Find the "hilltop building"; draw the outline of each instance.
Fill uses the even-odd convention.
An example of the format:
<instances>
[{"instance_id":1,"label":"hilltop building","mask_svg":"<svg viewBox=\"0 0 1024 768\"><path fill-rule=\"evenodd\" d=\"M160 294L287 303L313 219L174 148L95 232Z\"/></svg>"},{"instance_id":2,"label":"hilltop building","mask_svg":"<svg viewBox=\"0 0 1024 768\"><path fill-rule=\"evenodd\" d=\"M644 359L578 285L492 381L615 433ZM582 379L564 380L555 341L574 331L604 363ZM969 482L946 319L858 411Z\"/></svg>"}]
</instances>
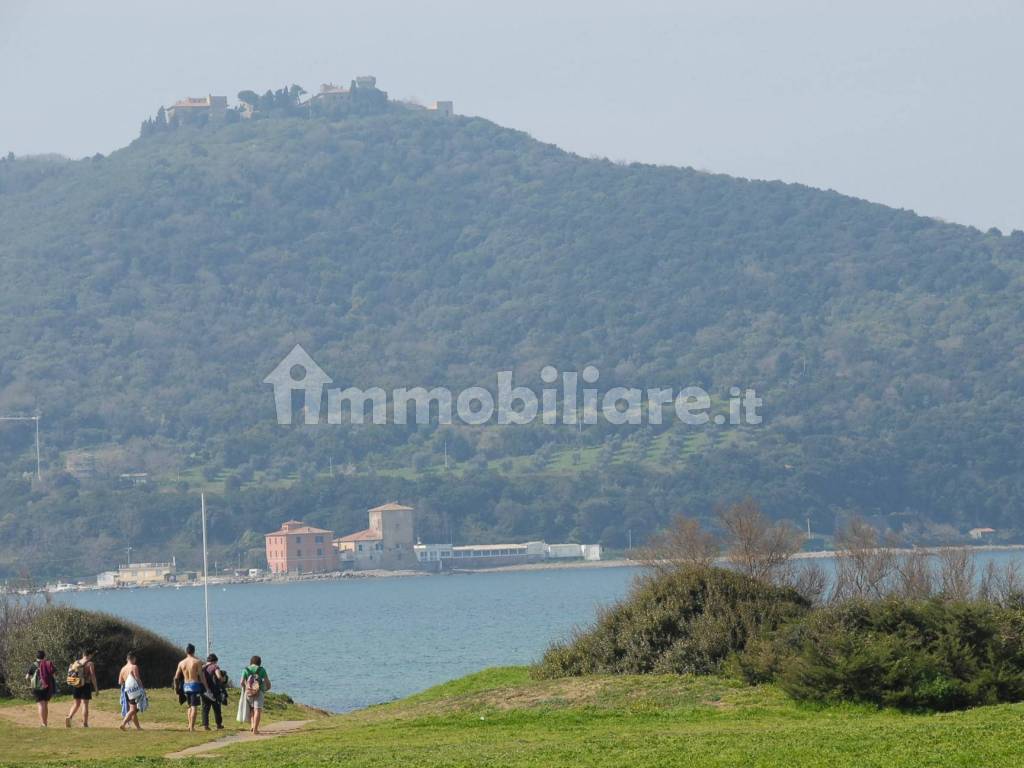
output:
<instances>
[{"instance_id":1,"label":"hilltop building","mask_svg":"<svg viewBox=\"0 0 1024 768\"><path fill-rule=\"evenodd\" d=\"M351 93L350 89L330 83L321 84L319 92L310 98L314 100L319 99L329 103L348 99Z\"/></svg>"},{"instance_id":2,"label":"hilltop building","mask_svg":"<svg viewBox=\"0 0 1024 768\"><path fill-rule=\"evenodd\" d=\"M279 530L265 535L267 562L271 573L280 575L322 573L338 570L337 553L332 543L334 535L333 531L306 525L300 521L291 520L284 523Z\"/></svg>"},{"instance_id":3,"label":"hilltop building","mask_svg":"<svg viewBox=\"0 0 1024 768\"><path fill-rule=\"evenodd\" d=\"M452 117L454 114L454 106L453 101L447 100L449 101L434 101L431 107L427 109L437 112L447 117Z\"/></svg>"},{"instance_id":4,"label":"hilltop building","mask_svg":"<svg viewBox=\"0 0 1024 768\"><path fill-rule=\"evenodd\" d=\"M409 569L417 567L417 560L414 548L414 509L397 503L393 502L368 510L369 528L334 540L341 564L358 570L379 569Z\"/></svg>"},{"instance_id":5,"label":"hilltop building","mask_svg":"<svg viewBox=\"0 0 1024 768\"><path fill-rule=\"evenodd\" d=\"M171 122L177 119L178 124L190 124L205 121L211 119L223 119L227 110L227 97L209 95L205 97L187 97L176 102L166 110L167 121Z\"/></svg>"},{"instance_id":6,"label":"hilltop building","mask_svg":"<svg viewBox=\"0 0 1024 768\"><path fill-rule=\"evenodd\" d=\"M166 108L162 107L155 118L144 122L140 135L145 136L168 127L228 122L273 115L340 118L350 114L371 114L387 110L390 103L388 93L377 87L377 77L370 75L363 75L352 79L347 87L330 82L321 84L319 90L302 101L293 89L286 89L284 103L277 101L282 92L276 92L268 107L265 96L257 96L255 103L243 102L229 109L227 96L184 97ZM424 109L449 117L455 115L453 101L435 101L428 107L398 102L409 108Z\"/></svg>"},{"instance_id":7,"label":"hilltop building","mask_svg":"<svg viewBox=\"0 0 1024 768\"><path fill-rule=\"evenodd\" d=\"M321 84L319 92L315 93L307 101L299 103L301 107L315 108L328 114L345 114L350 108L365 109L381 108L388 103L388 93L376 88L376 78L372 76L360 76L351 81L348 88L331 83Z\"/></svg>"}]
</instances>

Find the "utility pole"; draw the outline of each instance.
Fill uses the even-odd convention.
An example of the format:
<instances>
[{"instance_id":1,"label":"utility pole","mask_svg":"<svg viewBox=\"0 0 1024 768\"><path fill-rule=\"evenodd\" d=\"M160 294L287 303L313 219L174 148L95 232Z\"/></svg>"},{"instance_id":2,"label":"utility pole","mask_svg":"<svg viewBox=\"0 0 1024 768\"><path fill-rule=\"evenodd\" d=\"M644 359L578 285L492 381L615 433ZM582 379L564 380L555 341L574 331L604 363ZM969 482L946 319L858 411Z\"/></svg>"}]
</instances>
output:
<instances>
[{"instance_id":1,"label":"utility pole","mask_svg":"<svg viewBox=\"0 0 1024 768\"><path fill-rule=\"evenodd\" d=\"M207 655L212 652L208 590L208 564L207 541L207 510L205 498L205 493L201 493L202 540L203 546L204 600L205 622Z\"/></svg>"},{"instance_id":2,"label":"utility pole","mask_svg":"<svg viewBox=\"0 0 1024 768\"><path fill-rule=\"evenodd\" d=\"M449 469L449 463L447 445L447 441L445 438L444 443L444 461L446 473Z\"/></svg>"},{"instance_id":3,"label":"utility pole","mask_svg":"<svg viewBox=\"0 0 1024 768\"><path fill-rule=\"evenodd\" d=\"M127 549L127 565L130 566L131 564L131 553L133 548L132 547L129 541L129 544L126 549Z\"/></svg>"},{"instance_id":4,"label":"utility pole","mask_svg":"<svg viewBox=\"0 0 1024 768\"><path fill-rule=\"evenodd\" d=\"M41 459L40 436L40 425L41 413L37 412L34 417L35 425L35 441L37 465L37 480L41 482Z\"/></svg>"}]
</instances>

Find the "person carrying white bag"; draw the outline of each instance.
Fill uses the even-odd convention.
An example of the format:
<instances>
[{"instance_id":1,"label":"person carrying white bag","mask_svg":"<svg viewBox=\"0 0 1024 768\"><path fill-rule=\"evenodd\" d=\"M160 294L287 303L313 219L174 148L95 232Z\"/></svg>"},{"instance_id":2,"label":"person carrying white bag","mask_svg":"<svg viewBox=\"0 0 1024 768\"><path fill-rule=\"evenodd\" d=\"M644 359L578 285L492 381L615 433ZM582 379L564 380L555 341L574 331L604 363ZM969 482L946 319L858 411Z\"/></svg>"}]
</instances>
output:
<instances>
[{"instance_id":1,"label":"person carrying white bag","mask_svg":"<svg viewBox=\"0 0 1024 768\"><path fill-rule=\"evenodd\" d=\"M119 674L118 682L121 688L122 710L123 720L119 727L123 732L131 722L137 730L141 730L138 713L144 711L148 708L148 698L142 683L141 675L134 652L128 652L126 662Z\"/></svg>"}]
</instances>

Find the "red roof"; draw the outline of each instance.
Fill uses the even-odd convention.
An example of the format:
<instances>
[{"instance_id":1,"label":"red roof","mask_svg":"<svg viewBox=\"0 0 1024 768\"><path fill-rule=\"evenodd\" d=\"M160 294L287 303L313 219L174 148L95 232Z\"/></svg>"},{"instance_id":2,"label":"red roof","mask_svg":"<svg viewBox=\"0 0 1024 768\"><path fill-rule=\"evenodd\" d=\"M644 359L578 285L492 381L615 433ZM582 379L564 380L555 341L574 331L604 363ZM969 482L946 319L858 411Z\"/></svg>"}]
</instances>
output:
<instances>
[{"instance_id":1,"label":"red roof","mask_svg":"<svg viewBox=\"0 0 1024 768\"><path fill-rule=\"evenodd\" d=\"M337 542L347 542L370 541L374 541L383 539L381 533L373 529L368 529L361 531L336 539Z\"/></svg>"},{"instance_id":2,"label":"red roof","mask_svg":"<svg viewBox=\"0 0 1024 768\"><path fill-rule=\"evenodd\" d=\"M333 537L333 531L305 525L297 528L285 528L290 523L285 523L283 527L279 530L271 533L265 534L266 537L281 535L325 534ZM293 523L299 521L288 521Z\"/></svg>"},{"instance_id":3,"label":"red roof","mask_svg":"<svg viewBox=\"0 0 1024 768\"><path fill-rule=\"evenodd\" d=\"M387 511L414 511L413 508L399 504L396 502L391 502L386 504L379 506L369 510L370 512Z\"/></svg>"}]
</instances>

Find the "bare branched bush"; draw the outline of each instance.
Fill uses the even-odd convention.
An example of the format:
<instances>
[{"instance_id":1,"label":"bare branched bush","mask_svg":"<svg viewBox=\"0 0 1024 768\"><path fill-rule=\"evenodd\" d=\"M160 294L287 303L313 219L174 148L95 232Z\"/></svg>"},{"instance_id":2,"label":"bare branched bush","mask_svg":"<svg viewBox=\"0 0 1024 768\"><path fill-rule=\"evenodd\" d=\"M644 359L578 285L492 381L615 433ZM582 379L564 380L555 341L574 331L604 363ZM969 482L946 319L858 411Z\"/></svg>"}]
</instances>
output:
<instances>
[{"instance_id":1,"label":"bare branched bush","mask_svg":"<svg viewBox=\"0 0 1024 768\"><path fill-rule=\"evenodd\" d=\"M854 518L845 529L838 532L835 538L837 552L836 561L836 573L833 595L834 600L857 598L874 599L884 597L891 589L891 582L897 567L896 553L885 543L881 542L875 529L863 520Z\"/></svg>"},{"instance_id":2,"label":"bare branched bush","mask_svg":"<svg viewBox=\"0 0 1024 768\"><path fill-rule=\"evenodd\" d=\"M771 523L764 515L755 501L749 499L719 511L719 518L727 533L727 545L726 556L730 563L741 572L753 578L770 583L785 583L794 577L790 567L793 556L801 549L803 535L793 526L785 522Z\"/></svg>"},{"instance_id":3,"label":"bare branched bush","mask_svg":"<svg viewBox=\"0 0 1024 768\"><path fill-rule=\"evenodd\" d=\"M939 581L941 594L948 600L959 601L970 600L974 592L977 572L975 556L969 549L962 547L947 547L938 550L937 556L939 567Z\"/></svg>"},{"instance_id":4,"label":"bare branched bush","mask_svg":"<svg viewBox=\"0 0 1024 768\"><path fill-rule=\"evenodd\" d=\"M827 571L817 562L792 560L785 570L785 575L780 579L780 583L793 589L814 606L822 604L831 581Z\"/></svg>"},{"instance_id":5,"label":"bare branched bush","mask_svg":"<svg viewBox=\"0 0 1024 768\"><path fill-rule=\"evenodd\" d=\"M672 521L669 527L654 538L649 545L639 551L637 559L645 565L660 571L682 567L695 567L706 568L712 566L720 553L720 546L714 535L703 529L698 521L678 514Z\"/></svg>"},{"instance_id":6,"label":"bare branched bush","mask_svg":"<svg viewBox=\"0 0 1024 768\"><path fill-rule=\"evenodd\" d=\"M926 550L912 550L901 554L896 560L893 592L899 597L914 600L923 600L932 597L935 591L935 580L932 568L932 554Z\"/></svg>"},{"instance_id":7,"label":"bare branched bush","mask_svg":"<svg viewBox=\"0 0 1024 768\"><path fill-rule=\"evenodd\" d=\"M1015 562L1008 563L1000 568L994 561L989 561L982 574L977 591L978 599L1004 607L1019 607L1024 597L1024 582L1021 577L1019 564Z\"/></svg>"}]
</instances>

